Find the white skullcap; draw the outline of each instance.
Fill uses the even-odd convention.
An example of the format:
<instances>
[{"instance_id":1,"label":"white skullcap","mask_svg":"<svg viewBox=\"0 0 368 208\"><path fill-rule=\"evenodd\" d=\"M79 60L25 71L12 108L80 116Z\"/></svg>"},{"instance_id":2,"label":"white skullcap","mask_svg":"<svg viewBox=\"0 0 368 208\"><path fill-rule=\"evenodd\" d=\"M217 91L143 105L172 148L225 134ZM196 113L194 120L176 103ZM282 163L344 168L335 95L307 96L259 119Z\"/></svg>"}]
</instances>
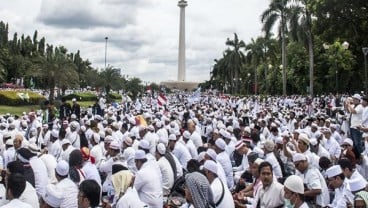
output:
<instances>
[{"instance_id":1,"label":"white skullcap","mask_svg":"<svg viewBox=\"0 0 368 208\"><path fill-rule=\"evenodd\" d=\"M283 144L283 138L281 137L277 137L275 141L276 144Z\"/></svg>"},{"instance_id":2,"label":"white skullcap","mask_svg":"<svg viewBox=\"0 0 368 208\"><path fill-rule=\"evenodd\" d=\"M101 138L105 138L105 132L103 131L99 131L99 133L98 133L100 137L100 139L101 141Z\"/></svg>"},{"instance_id":3,"label":"white skullcap","mask_svg":"<svg viewBox=\"0 0 368 208\"><path fill-rule=\"evenodd\" d=\"M114 140L112 136L111 135L107 135L104 140L105 143L109 143L113 141Z\"/></svg>"},{"instance_id":4,"label":"white skullcap","mask_svg":"<svg viewBox=\"0 0 368 208\"><path fill-rule=\"evenodd\" d=\"M183 133L183 137L187 139L189 139L191 135L189 131L184 131Z\"/></svg>"},{"instance_id":5,"label":"white skullcap","mask_svg":"<svg viewBox=\"0 0 368 208\"><path fill-rule=\"evenodd\" d=\"M120 150L120 147L119 142L114 140L114 141L111 142L109 146L110 149L119 150Z\"/></svg>"},{"instance_id":6,"label":"white skullcap","mask_svg":"<svg viewBox=\"0 0 368 208\"><path fill-rule=\"evenodd\" d=\"M361 100L361 95L359 94L355 94L351 97L359 100Z\"/></svg>"},{"instance_id":7,"label":"white skullcap","mask_svg":"<svg viewBox=\"0 0 368 208\"><path fill-rule=\"evenodd\" d=\"M224 150L225 150L226 146L226 144L224 140L220 138L218 138L215 142L215 144L219 149Z\"/></svg>"},{"instance_id":8,"label":"white skullcap","mask_svg":"<svg viewBox=\"0 0 368 208\"><path fill-rule=\"evenodd\" d=\"M264 144L264 149L268 151L273 151L275 146L275 143L271 140L266 140Z\"/></svg>"},{"instance_id":9,"label":"white skullcap","mask_svg":"<svg viewBox=\"0 0 368 208\"><path fill-rule=\"evenodd\" d=\"M311 138L310 140L310 144L314 146L318 144L318 142L316 138Z\"/></svg>"},{"instance_id":10,"label":"white skullcap","mask_svg":"<svg viewBox=\"0 0 368 208\"><path fill-rule=\"evenodd\" d=\"M168 144L168 138L164 137L160 137L158 142L164 144L166 147Z\"/></svg>"},{"instance_id":11,"label":"white skullcap","mask_svg":"<svg viewBox=\"0 0 368 208\"><path fill-rule=\"evenodd\" d=\"M133 144L133 140L129 137L125 137L123 141L126 145L131 146Z\"/></svg>"},{"instance_id":12,"label":"white skullcap","mask_svg":"<svg viewBox=\"0 0 368 208\"><path fill-rule=\"evenodd\" d=\"M148 141L143 139L144 140L140 140L139 145L139 147L146 150L150 149L150 145Z\"/></svg>"},{"instance_id":13,"label":"white skullcap","mask_svg":"<svg viewBox=\"0 0 368 208\"><path fill-rule=\"evenodd\" d=\"M78 117L74 114L72 114L71 117L71 119L76 119Z\"/></svg>"},{"instance_id":14,"label":"white skullcap","mask_svg":"<svg viewBox=\"0 0 368 208\"><path fill-rule=\"evenodd\" d=\"M301 153L297 153L293 155L293 162L304 161L308 160L307 159L305 155Z\"/></svg>"},{"instance_id":15,"label":"white skullcap","mask_svg":"<svg viewBox=\"0 0 368 208\"><path fill-rule=\"evenodd\" d=\"M70 140L65 138L65 140L64 138L61 142L61 145L70 144L71 144Z\"/></svg>"},{"instance_id":16,"label":"white skullcap","mask_svg":"<svg viewBox=\"0 0 368 208\"><path fill-rule=\"evenodd\" d=\"M290 137L290 135L289 131L284 131L281 133L281 137Z\"/></svg>"},{"instance_id":17,"label":"white skullcap","mask_svg":"<svg viewBox=\"0 0 368 208\"><path fill-rule=\"evenodd\" d=\"M160 143L157 145L157 151L160 153L158 154L165 155L166 151L166 148L164 144Z\"/></svg>"},{"instance_id":18,"label":"white skullcap","mask_svg":"<svg viewBox=\"0 0 368 208\"><path fill-rule=\"evenodd\" d=\"M54 137L58 138L59 136L59 131L55 129L54 128L51 132L51 135Z\"/></svg>"},{"instance_id":19,"label":"white skullcap","mask_svg":"<svg viewBox=\"0 0 368 208\"><path fill-rule=\"evenodd\" d=\"M157 128L161 128L162 126L162 122L161 121L157 121L155 124Z\"/></svg>"},{"instance_id":20,"label":"white skullcap","mask_svg":"<svg viewBox=\"0 0 368 208\"><path fill-rule=\"evenodd\" d=\"M76 98L72 98L72 102L75 102L76 100Z\"/></svg>"},{"instance_id":21,"label":"white skullcap","mask_svg":"<svg viewBox=\"0 0 368 208\"><path fill-rule=\"evenodd\" d=\"M367 181L362 177L358 177L355 179L349 180L350 191L353 192L359 191L363 189L367 186Z\"/></svg>"},{"instance_id":22,"label":"white skullcap","mask_svg":"<svg viewBox=\"0 0 368 208\"><path fill-rule=\"evenodd\" d=\"M318 125L314 123L312 123L311 126L313 128L318 128Z\"/></svg>"},{"instance_id":23,"label":"white skullcap","mask_svg":"<svg viewBox=\"0 0 368 208\"><path fill-rule=\"evenodd\" d=\"M129 123L133 125L136 125L136 121L134 117L130 117L132 118L129 118Z\"/></svg>"},{"instance_id":24,"label":"white skullcap","mask_svg":"<svg viewBox=\"0 0 368 208\"><path fill-rule=\"evenodd\" d=\"M205 158L205 156L206 152L201 152L200 154L199 152L198 159L197 158L198 162L200 162L204 160Z\"/></svg>"},{"instance_id":25,"label":"white skullcap","mask_svg":"<svg viewBox=\"0 0 368 208\"><path fill-rule=\"evenodd\" d=\"M63 199L63 195L62 190L57 188L56 185L52 184L48 184L46 187L46 191L44 195L42 197L43 201L47 204L52 207L60 207Z\"/></svg>"},{"instance_id":26,"label":"white skullcap","mask_svg":"<svg viewBox=\"0 0 368 208\"><path fill-rule=\"evenodd\" d=\"M308 145L310 144L310 141L308 135L304 133L300 133L302 134L299 134L298 139L299 140L303 141L305 143Z\"/></svg>"},{"instance_id":27,"label":"white skullcap","mask_svg":"<svg viewBox=\"0 0 368 208\"><path fill-rule=\"evenodd\" d=\"M85 132L86 130L86 126L81 126L81 128L80 128L82 132Z\"/></svg>"},{"instance_id":28,"label":"white skullcap","mask_svg":"<svg viewBox=\"0 0 368 208\"><path fill-rule=\"evenodd\" d=\"M146 159L146 155L144 151L142 150L137 150L135 153L135 157L134 157L136 160L141 159Z\"/></svg>"},{"instance_id":29,"label":"white skullcap","mask_svg":"<svg viewBox=\"0 0 368 208\"><path fill-rule=\"evenodd\" d=\"M264 163L264 160L260 158L258 158L253 162L258 165L260 165L263 161Z\"/></svg>"},{"instance_id":30,"label":"white skullcap","mask_svg":"<svg viewBox=\"0 0 368 208\"><path fill-rule=\"evenodd\" d=\"M60 160L57 164L55 170L57 173L58 174L61 176L67 176L69 173L69 164L64 160Z\"/></svg>"},{"instance_id":31,"label":"white skullcap","mask_svg":"<svg viewBox=\"0 0 368 208\"><path fill-rule=\"evenodd\" d=\"M326 174L328 178L330 178L340 175L342 172L341 166L339 165L335 165L331 167L326 170Z\"/></svg>"},{"instance_id":32,"label":"white skullcap","mask_svg":"<svg viewBox=\"0 0 368 208\"><path fill-rule=\"evenodd\" d=\"M300 177L295 175L291 175L285 180L284 185L286 188L295 193L304 194L304 186L303 181Z\"/></svg>"},{"instance_id":33,"label":"white skullcap","mask_svg":"<svg viewBox=\"0 0 368 208\"><path fill-rule=\"evenodd\" d=\"M206 160L208 161L205 161L204 166L204 168L213 173L217 174L217 165L214 161L210 160Z\"/></svg>"},{"instance_id":34,"label":"white skullcap","mask_svg":"<svg viewBox=\"0 0 368 208\"><path fill-rule=\"evenodd\" d=\"M353 146L353 142L350 138L346 138L346 140L345 138L342 145L347 144L351 146Z\"/></svg>"},{"instance_id":35,"label":"white skullcap","mask_svg":"<svg viewBox=\"0 0 368 208\"><path fill-rule=\"evenodd\" d=\"M171 141L176 141L177 139L175 134L170 134L168 139Z\"/></svg>"},{"instance_id":36,"label":"white skullcap","mask_svg":"<svg viewBox=\"0 0 368 208\"><path fill-rule=\"evenodd\" d=\"M233 133L233 129L234 130L232 126L228 126L227 128L227 132L228 131L232 133Z\"/></svg>"},{"instance_id":37,"label":"white skullcap","mask_svg":"<svg viewBox=\"0 0 368 208\"><path fill-rule=\"evenodd\" d=\"M216 152L212 149L208 149L206 152L206 153L211 159L216 160L217 156Z\"/></svg>"},{"instance_id":38,"label":"white skullcap","mask_svg":"<svg viewBox=\"0 0 368 208\"><path fill-rule=\"evenodd\" d=\"M249 126L247 126L244 128L244 132L247 132L249 135L251 132L251 130Z\"/></svg>"},{"instance_id":39,"label":"white skullcap","mask_svg":"<svg viewBox=\"0 0 368 208\"><path fill-rule=\"evenodd\" d=\"M149 125L147 128L148 130L152 131L156 130L155 129L153 125Z\"/></svg>"}]
</instances>

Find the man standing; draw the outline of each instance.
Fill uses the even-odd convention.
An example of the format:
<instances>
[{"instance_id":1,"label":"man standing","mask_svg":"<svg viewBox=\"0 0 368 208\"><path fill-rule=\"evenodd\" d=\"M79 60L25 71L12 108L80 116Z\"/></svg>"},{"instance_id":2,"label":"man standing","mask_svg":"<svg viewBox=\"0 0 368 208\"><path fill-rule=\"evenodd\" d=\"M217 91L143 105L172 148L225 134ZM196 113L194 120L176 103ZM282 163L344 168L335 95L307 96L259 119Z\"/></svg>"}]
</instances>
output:
<instances>
[{"instance_id":1,"label":"man standing","mask_svg":"<svg viewBox=\"0 0 368 208\"><path fill-rule=\"evenodd\" d=\"M77 102L76 98L73 98L72 101L73 104L71 108L71 114L77 115L76 116L78 121L80 121L80 106Z\"/></svg>"},{"instance_id":2,"label":"man standing","mask_svg":"<svg viewBox=\"0 0 368 208\"><path fill-rule=\"evenodd\" d=\"M63 160L62 160L60 161L59 161L55 169L55 175L58 181L56 185L57 188L63 192L62 202L61 203L60 208L77 207L78 200L77 197L78 193L78 189L76 185L72 180L68 178L69 172L69 166L67 162Z\"/></svg>"},{"instance_id":3,"label":"man standing","mask_svg":"<svg viewBox=\"0 0 368 208\"><path fill-rule=\"evenodd\" d=\"M71 112L71 106L70 104L66 102L66 98L62 97L64 98L61 98L62 104L60 105L59 112L59 119L63 121L64 120L68 120L70 118Z\"/></svg>"},{"instance_id":4,"label":"man standing","mask_svg":"<svg viewBox=\"0 0 368 208\"><path fill-rule=\"evenodd\" d=\"M10 201L9 203L3 206L0 207L2 208L16 208L14 207L21 208L32 208L32 206L19 200L19 198L24 191L26 186L26 181L23 175L22 175L18 173L14 174L10 174L10 175L7 179L6 192L6 196Z\"/></svg>"},{"instance_id":5,"label":"man standing","mask_svg":"<svg viewBox=\"0 0 368 208\"><path fill-rule=\"evenodd\" d=\"M345 108L350 115L349 123L350 125L350 136L354 143L354 146L359 153L359 154L363 152L362 134L358 128L361 125L362 121L362 114L364 109L362 105L360 104L361 100L361 96L358 94L354 94L352 98L353 99L346 99L345 104Z\"/></svg>"}]
</instances>

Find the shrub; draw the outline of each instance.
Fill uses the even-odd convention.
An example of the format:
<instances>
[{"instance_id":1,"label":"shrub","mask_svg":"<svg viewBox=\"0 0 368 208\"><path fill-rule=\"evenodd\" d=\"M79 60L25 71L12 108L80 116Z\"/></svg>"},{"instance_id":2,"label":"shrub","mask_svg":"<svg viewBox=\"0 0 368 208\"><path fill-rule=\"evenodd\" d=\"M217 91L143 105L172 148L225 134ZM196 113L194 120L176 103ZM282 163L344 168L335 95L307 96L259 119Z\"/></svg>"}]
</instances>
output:
<instances>
[{"instance_id":1,"label":"shrub","mask_svg":"<svg viewBox=\"0 0 368 208\"><path fill-rule=\"evenodd\" d=\"M40 94L25 90L0 90L0 104L3 105L15 106L26 105L38 105L45 101L46 99L44 96L40 95Z\"/></svg>"},{"instance_id":2,"label":"shrub","mask_svg":"<svg viewBox=\"0 0 368 208\"><path fill-rule=\"evenodd\" d=\"M71 100L76 97L77 101L95 101L97 99L97 95L93 93L89 92L86 92L82 93L76 93L70 94L66 96L63 97L70 101Z\"/></svg>"}]
</instances>

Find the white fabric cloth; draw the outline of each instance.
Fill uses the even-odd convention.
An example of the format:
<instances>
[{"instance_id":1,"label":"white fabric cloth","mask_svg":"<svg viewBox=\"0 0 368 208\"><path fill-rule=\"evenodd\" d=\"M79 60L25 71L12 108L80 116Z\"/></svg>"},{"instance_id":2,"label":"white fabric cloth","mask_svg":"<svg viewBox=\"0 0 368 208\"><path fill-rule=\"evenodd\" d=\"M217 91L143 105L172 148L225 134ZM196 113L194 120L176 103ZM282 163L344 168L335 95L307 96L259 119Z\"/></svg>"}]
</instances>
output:
<instances>
[{"instance_id":1,"label":"white fabric cloth","mask_svg":"<svg viewBox=\"0 0 368 208\"><path fill-rule=\"evenodd\" d=\"M162 208L163 204L163 197L162 188L161 173L157 164L156 165L152 162L145 162L142 166L141 168L136 174L134 185L138 193L140 199L150 207L155 208ZM156 180L151 180L154 179Z\"/></svg>"},{"instance_id":2,"label":"white fabric cloth","mask_svg":"<svg viewBox=\"0 0 368 208\"><path fill-rule=\"evenodd\" d=\"M226 184L221 185L221 180L217 177L211 184L211 188L213 195L214 202L217 204L220 200L223 192L224 190L224 196L221 202L216 208L233 208L235 207L233 198L232 197L231 193L227 187L226 188Z\"/></svg>"},{"instance_id":3,"label":"white fabric cloth","mask_svg":"<svg viewBox=\"0 0 368 208\"><path fill-rule=\"evenodd\" d=\"M234 185L234 180L232 166L229 155L224 151L218 154L216 159L218 163L220 163L224 170L227 182L227 187L231 189Z\"/></svg>"},{"instance_id":4,"label":"white fabric cloth","mask_svg":"<svg viewBox=\"0 0 368 208\"><path fill-rule=\"evenodd\" d=\"M273 152L272 152L265 154L265 161L269 162L271 165L272 163L273 173L276 178L281 178L283 177L281 167L275 156Z\"/></svg>"},{"instance_id":5,"label":"white fabric cloth","mask_svg":"<svg viewBox=\"0 0 368 208\"><path fill-rule=\"evenodd\" d=\"M173 186L174 182L174 173L169 162L165 157L161 157L157 162L158 165L160 169L162 177L163 193L164 196L166 196L171 193L170 192L170 191Z\"/></svg>"},{"instance_id":6,"label":"white fabric cloth","mask_svg":"<svg viewBox=\"0 0 368 208\"><path fill-rule=\"evenodd\" d=\"M172 152L177 158L184 169L186 169L187 163L191 158L191 156L188 149L181 143L180 142L176 142L174 149Z\"/></svg>"},{"instance_id":7,"label":"white fabric cloth","mask_svg":"<svg viewBox=\"0 0 368 208\"><path fill-rule=\"evenodd\" d=\"M274 177L272 184L271 185L267 187L263 187L259 190L254 198L253 208L256 208L258 203L260 203L260 208L278 207L279 206L283 204L284 204L284 190L283 185L277 182Z\"/></svg>"},{"instance_id":8,"label":"white fabric cloth","mask_svg":"<svg viewBox=\"0 0 368 208\"><path fill-rule=\"evenodd\" d=\"M190 141L191 139L194 144L196 148L197 149L199 149L197 148L203 146L203 142L200 134L196 131L194 131L190 137Z\"/></svg>"},{"instance_id":9,"label":"white fabric cloth","mask_svg":"<svg viewBox=\"0 0 368 208\"><path fill-rule=\"evenodd\" d=\"M34 208L39 208L39 202L35 188L28 182L26 180L26 185L25 189L19 198L22 202L29 204Z\"/></svg>"},{"instance_id":10,"label":"white fabric cloth","mask_svg":"<svg viewBox=\"0 0 368 208\"><path fill-rule=\"evenodd\" d=\"M127 189L125 193L118 201L116 205L116 208L136 208L134 207L140 208L146 206L144 205L146 204L141 201L135 188L130 187L130 188Z\"/></svg>"},{"instance_id":11,"label":"white fabric cloth","mask_svg":"<svg viewBox=\"0 0 368 208\"><path fill-rule=\"evenodd\" d=\"M35 187L37 194L39 197L43 196L46 192L46 187L48 183L48 174L47 169L45 165L41 159L36 156L30 158L29 162L32 169L34 173L35 179Z\"/></svg>"},{"instance_id":12,"label":"white fabric cloth","mask_svg":"<svg viewBox=\"0 0 368 208\"><path fill-rule=\"evenodd\" d=\"M12 200L8 203L7 204L0 207L1 208L32 208L32 206L19 200L20 199L14 199Z\"/></svg>"},{"instance_id":13,"label":"white fabric cloth","mask_svg":"<svg viewBox=\"0 0 368 208\"><path fill-rule=\"evenodd\" d=\"M57 180L55 176L55 170L57 163L56 158L50 154L44 154L38 158L40 158L42 160L46 167L48 175L49 181L49 183L53 183L53 184L57 182Z\"/></svg>"},{"instance_id":14,"label":"white fabric cloth","mask_svg":"<svg viewBox=\"0 0 368 208\"><path fill-rule=\"evenodd\" d=\"M89 161L85 161L83 165L82 170L83 171L85 175L85 179L92 179L96 181L100 186L101 184L101 178L97 169L96 166Z\"/></svg>"},{"instance_id":15,"label":"white fabric cloth","mask_svg":"<svg viewBox=\"0 0 368 208\"><path fill-rule=\"evenodd\" d=\"M312 167L308 168L305 173L301 173L298 171L296 171L296 175L300 176L303 180L304 184L306 184L307 188L310 190L315 189L319 189L321 190L321 194L317 195L316 198L316 204L321 206L324 207L328 205L330 201L330 199L327 185L325 180L319 170Z\"/></svg>"},{"instance_id":16,"label":"white fabric cloth","mask_svg":"<svg viewBox=\"0 0 368 208\"><path fill-rule=\"evenodd\" d=\"M68 178L65 178L57 183L56 186L59 190L61 190L63 194L62 201L60 207L61 208L78 207L78 193L79 191L75 183Z\"/></svg>"}]
</instances>

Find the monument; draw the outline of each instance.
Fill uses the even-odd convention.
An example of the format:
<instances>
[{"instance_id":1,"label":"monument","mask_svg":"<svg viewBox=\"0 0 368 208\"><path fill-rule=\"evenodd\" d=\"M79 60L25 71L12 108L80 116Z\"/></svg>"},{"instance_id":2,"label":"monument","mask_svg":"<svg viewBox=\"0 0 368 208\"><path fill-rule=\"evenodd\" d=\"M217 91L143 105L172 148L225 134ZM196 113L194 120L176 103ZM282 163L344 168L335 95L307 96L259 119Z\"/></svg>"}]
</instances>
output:
<instances>
[{"instance_id":1,"label":"monument","mask_svg":"<svg viewBox=\"0 0 368 208\"><path fill-rule=\"evenodd\" d=\"M161 85L165 85L167 87L174 89L174 88L182 90L191 90L197 87L199 83L193 82L186 82L186 79L185 50L185 8L188 4L186 0L181 0L178 2L178 6L180 9L180 16L179 37L179 43L178 64L178 77L177 81L169 81L161 82Z\"/></svg>"}]
</instances>

